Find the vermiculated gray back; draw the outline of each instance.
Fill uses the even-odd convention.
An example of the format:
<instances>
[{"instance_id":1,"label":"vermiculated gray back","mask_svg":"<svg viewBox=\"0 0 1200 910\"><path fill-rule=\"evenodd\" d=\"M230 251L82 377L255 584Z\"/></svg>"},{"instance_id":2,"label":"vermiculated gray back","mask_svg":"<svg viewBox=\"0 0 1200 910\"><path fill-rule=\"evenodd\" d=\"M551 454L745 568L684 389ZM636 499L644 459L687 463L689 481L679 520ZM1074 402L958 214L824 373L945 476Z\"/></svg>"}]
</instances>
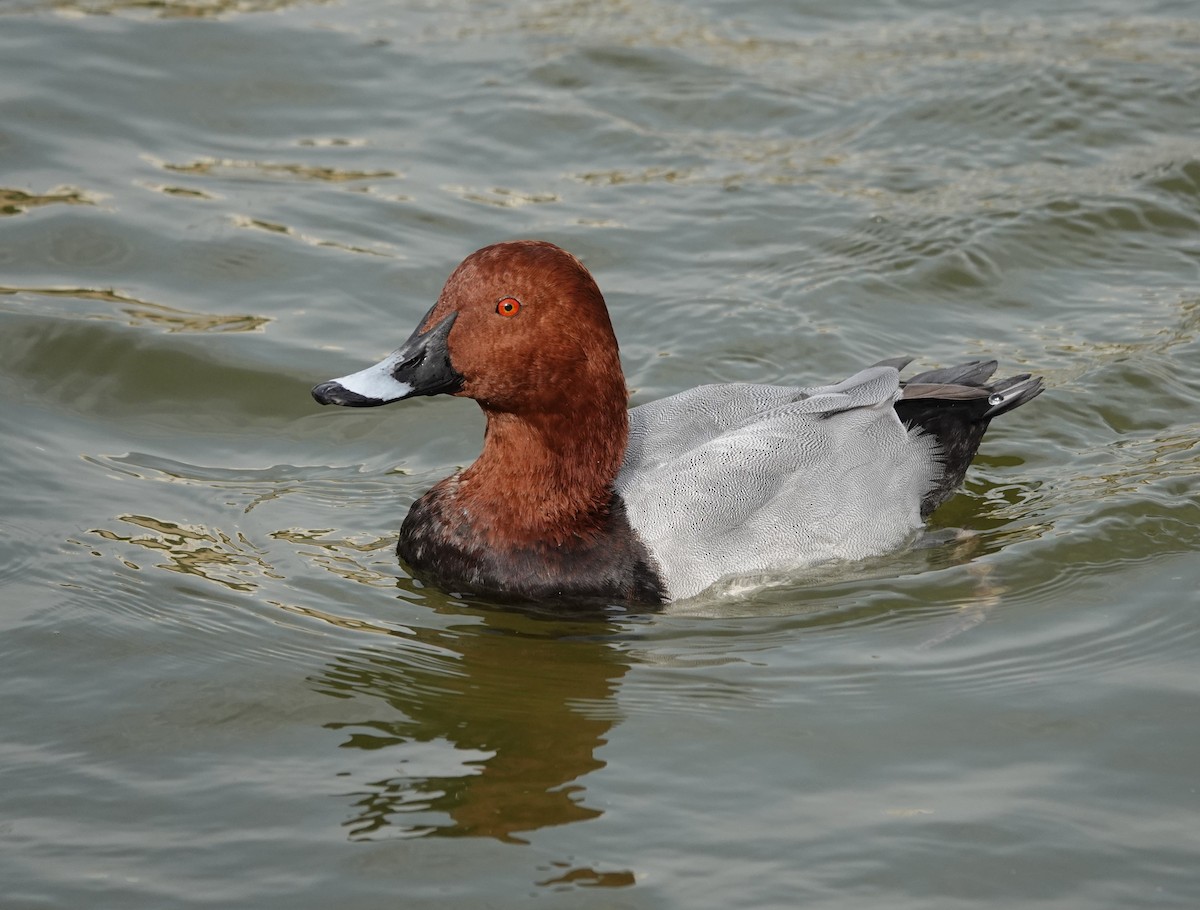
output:
<instances>
[{"instance_id":1,"label":"vermiculated gray back","mask_svg":"<svg viewBox=\"0 0 1200 910\"><path fill-rule=\"evenodd\" d=\"M636 408L630 413L630 438L625 462L614 486L624 501L631 524L657 557L662 577L673 599L691 597L726 576L792 569L827 561L859 559L883 553L905 542L921 525L920 502L941 473L936 443L931 437L904 429L892 405L899 395L899 373L891 366L867 368L837 385L812 388L739 384L704 386Z\"/></svg>"}]
</instances>

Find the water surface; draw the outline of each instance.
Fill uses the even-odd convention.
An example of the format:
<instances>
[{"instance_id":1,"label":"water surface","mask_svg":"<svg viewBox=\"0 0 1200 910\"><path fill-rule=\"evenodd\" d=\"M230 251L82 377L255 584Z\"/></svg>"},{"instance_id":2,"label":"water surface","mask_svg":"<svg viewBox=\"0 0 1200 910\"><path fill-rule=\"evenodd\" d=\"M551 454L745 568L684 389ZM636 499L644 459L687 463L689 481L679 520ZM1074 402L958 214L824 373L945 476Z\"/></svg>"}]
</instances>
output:
<instances>
[{"instance_id":1,"label":"water surface","mask_svg":"<svg viewBox=\"0 0 1200 910\"><path fill-rule=\"evenodd\" d=\"M494 2L22 0L0 11L0 595L0 871L4 908L314 907L1067 908L1195 907L1200 899L1200 657L1200 141L1200 21L1190 3L1036 5L956 3ZM861 566L737 586L660 614L520 612L411 581L391 551L407 504L477 452L482 423L471 402L428 398L369 412L317 408L308 387L371 362L405 338L459 258L488 242L534 235L580 254L606 292L636 404L710 381L822 382L901 353L928 367L984 355L1045 376L1049 392L994 426L963 491L935 516L929 544Z\"/></svg>"}]
</instances>

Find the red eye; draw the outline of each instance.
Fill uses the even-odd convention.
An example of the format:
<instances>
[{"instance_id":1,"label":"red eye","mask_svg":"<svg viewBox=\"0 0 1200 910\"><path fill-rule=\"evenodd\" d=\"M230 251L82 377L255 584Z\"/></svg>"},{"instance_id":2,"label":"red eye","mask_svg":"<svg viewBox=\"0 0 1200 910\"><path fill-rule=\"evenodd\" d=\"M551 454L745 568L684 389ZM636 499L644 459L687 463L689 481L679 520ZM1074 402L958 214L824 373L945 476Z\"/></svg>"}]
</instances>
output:
<instances>
[{"instance_id":1,"label":"red eye","mask_svg":"<svg viewBox=\"0 0 1200 910\"><path fill-rule=\"evenodd\" d=\"M496 312L501 315L507 317L515 316L519 312L521 304L516 298L511 297L507 297L500 300L497 305Z\"/></svg>"}]
</instances>

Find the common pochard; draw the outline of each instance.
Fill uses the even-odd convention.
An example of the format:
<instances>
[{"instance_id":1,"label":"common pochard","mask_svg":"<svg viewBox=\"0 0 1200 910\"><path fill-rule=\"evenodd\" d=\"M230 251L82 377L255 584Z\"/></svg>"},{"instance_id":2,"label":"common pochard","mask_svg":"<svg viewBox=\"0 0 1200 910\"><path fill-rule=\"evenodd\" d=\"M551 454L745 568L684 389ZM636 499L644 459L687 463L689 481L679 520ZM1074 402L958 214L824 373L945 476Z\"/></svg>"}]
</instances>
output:
<instances>
[{"instance_id":1,"label":"common pochard","mask_svg":"<svg viewBox=\"0 0 1200 910\"><path fill-rule=\"evenodd\" d=\"M482 453L469 467L440 481L413 504L400 529L397 554L416 574L449 590L531 598L590 598L654 604L691 597L729 576L781 572L822 563L869 558L903 546L959 485L991 419L1038 396L1043 382L1026 374L988 383L996 361L977 361L899 380L907 360L884 361L831 385L804 388L744 383L706 385L630 409L616 341L602 293L581 261L548 241L515 241L488 246L468 256L451 274L436 302L403 345L379 364L314 387L317 402L366 408L421 395L447 394L475 399L487 417Z\"/></svg>"}]
</instances>

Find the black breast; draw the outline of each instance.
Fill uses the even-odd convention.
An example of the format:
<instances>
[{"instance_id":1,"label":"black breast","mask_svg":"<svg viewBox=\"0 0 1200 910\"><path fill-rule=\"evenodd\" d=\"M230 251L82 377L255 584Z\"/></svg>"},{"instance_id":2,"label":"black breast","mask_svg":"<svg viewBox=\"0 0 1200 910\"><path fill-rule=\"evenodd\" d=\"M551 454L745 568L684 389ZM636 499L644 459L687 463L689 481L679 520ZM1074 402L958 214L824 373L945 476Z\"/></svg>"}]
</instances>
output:
<instances>
[{"instance_id":1,"label":"black breast","mask_svg":"<svg viewBox=\"0 0 1200 910\"><path fill-rule=\"evenodd\" d=\"M602 531L589 537L571 537L559 547L541 540L504 547L492 546L440 485L429 491L414 503L401 528L396 553L417 576L447 590L533 600L599 600L658 605L665 601L664 587L652 557L630 527L622 501L613 494Z\"/></svg>"}]
</instances>

